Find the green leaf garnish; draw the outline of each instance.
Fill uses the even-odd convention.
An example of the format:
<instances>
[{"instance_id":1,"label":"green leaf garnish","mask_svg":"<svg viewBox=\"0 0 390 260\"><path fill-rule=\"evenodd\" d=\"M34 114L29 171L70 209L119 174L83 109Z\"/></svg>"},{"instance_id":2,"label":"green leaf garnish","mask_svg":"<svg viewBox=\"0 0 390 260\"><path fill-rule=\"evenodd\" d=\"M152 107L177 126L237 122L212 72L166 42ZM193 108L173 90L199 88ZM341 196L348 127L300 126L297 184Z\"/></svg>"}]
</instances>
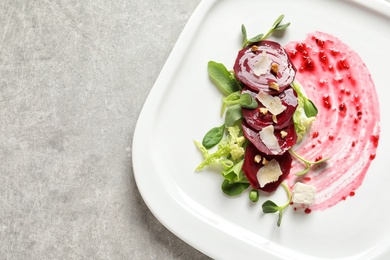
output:
<instances>
[{"instance_id":1,"label":"green leaf garnish","mask_svg":"<svg viewBox=\"0 0 390 260\"><path fill-rule=\"evenodd\" d=\"M274 213L279 211L279 206L277 204L270 200L267 200L267 201L263 203L262 207L263 213Z\"/></svg>"},{"instance_id":2,"label":"green leaf garnish","mask_svg":"<svg viewBox=\"0 0 390 260\"><path fill-rule=\"evenodd\" d=\"M298 105L293 115L294 126L297 136L297 142L301 141L310 128L311 124L315 121L315 116L317 115L318 111L316 107L312 101L306 97L302 91L300 84L295 80L291 85L297 93L298 97Z\"/></svg>"},{"instance_id":3,"label":"green leaf garnish","mask_svg":"<svg viewBox=\"0 0 390 260\"><path fill-rule=\"evenodd\" d=\"M222 174L225 179L231 183L240 182L242 182L249 183L245 175L242 170L242 167L244 160L242 160L235 164L231 167L223 171L222 170Z\"/></svg>"},{"instance_id":4,"label":"green leaf garnish","mask_svg":"<svg viewBox=\"0 0 390 260\"><path fill-rule=\"evenodd\" d=\"M215 127L213 128L208 131L204 137L202 142L203 146L207 149L209 149L213 147L219 143L222 140L225 128L225 125L221 125L223 126Z\"/></svg>"},{"instance_id":5,"label":"green leaf garnish","mask_svg":"<svg viewBox=\"0 0 390 260\"><path fill-rule=\"evenodd\" d=\"M236 196L240 194L250 186L250 184L248 183L237 182L235 183L230 183L229 181L225 179L222 184L221 187L222 190L226 195L231 196Z\"/></svg>"},{"instance_id":6,"label":"green leaf garnish","mask_svg":"<svg viewBox=\"0 0 390 260\"><path fill-rule=\"evenodd\" d=\"M232 106L231 106L227 109L225 117L225 125L226 127L230 127L233 126L236 121L242 118L242 112L241 105L237 104Z\"/></svg>"},{"instance_id":7,"label":"green leaf garnish","mask_svg":"<svg viewBox=\"0 0 390 260\"><path fill-rule=\"evenodd\" d=\"M270 200L268 200L262 204L262 207L263 213L274 213L278 212L279 213L278 216L277 226L280 227L282 219L283 214L283 210L289 205L290 205L291 198L291 194L290 190L287 185L283 182L282 181L281 185L285 190L287 194L288 198L288 200L284 205L280 206L279 206L274 202Z\"/></svg>"},{"instance_id":8,"label":"green leaf garnish","mask_svg":"<svg viewBox=\"0 0 390 260\"><path fill-rule=\"evenodd\" d=\"M243 42L245 42L247 39L247 32L245 27L242 23L241 30L243 38Z\"/></svg>"},{"instance_id":9,"label":"green leaf garnish","mask_svg":"<svg viewBox=\"0 0 390 260\"><path fill-rule=\"evenodd\" d=\"M310 99L306 98L304 100L304 110L307 117L313 117L317 115L318 114L318 110L314 103L310 100Z\"/></svg>"},{"instance_id":10,"label":"green leaf garnish","mask_svg":"<svg viewBox=\"0 0 390 260\"><path fill-rule=\"evenodd\" d=\"M281 23L284 18L284 15L280 15L275 21L272 26L268 31L266 34L259 34L249 39L247 37L247 33L246 29L244 25L241 26L241 30L243 37L243 43L242 48L244 48L249 45L255 43L259 42L266 39L275 31L281 31L287 29L287 28L290 24L291 23L281 24Z\"/></svg>"},{"instance_id":11,"label":"green leaf garnish","mask_svg":"<svg viewBox=\"0 0 390 260\"><path fill-rule=\"evenodd\" d=\"M248 93L243 93L242 95L240 91L238 91L230 94L222 99L221 117L223 115L227 107L239 104L240 106L245 108L252 109L256 108L258 105L257 101Z\"/></svg>"},{"instance_id":12,"label":"green leaf garnish","mask_svg":"<svg viewBox=\"0 0 390 260\"><path fill-rule=\"evenodd\" d=\"M314 161L309 161L305 159L301 156L296 153L296 152L291 149L289 149L289 152L295 157L300 160L305 164L306 168L303 170L295 174L298 176L301 176L307 173L313 165L315 165L320 164L329 160L331 158L326 158L313 162Z\"/></svg>"},{"instance_id":13,"label":"green leaf garnish","mask_svg":"<svg viewBox=\"0 0 390 260\"><path fill-rule=\"evenodd\" d=\"M236 80L226 68L223 64L212 61L208 61L208 73L211 80L214 84L224 96L227 96L232 93L240 90L240 87Z\"/></svg>"},{"instance_id":14,"label":"green leaf garnish","mask_svg":"<svg viewBox=\"0 0 390 260\"><path fill-rule=\"evenodd\" d=\"M243 93L240 97L239 101L241 106L245 108L251 109L255 109L258 105L257 101L248 93Z\"/></svg>"}]
</instances>

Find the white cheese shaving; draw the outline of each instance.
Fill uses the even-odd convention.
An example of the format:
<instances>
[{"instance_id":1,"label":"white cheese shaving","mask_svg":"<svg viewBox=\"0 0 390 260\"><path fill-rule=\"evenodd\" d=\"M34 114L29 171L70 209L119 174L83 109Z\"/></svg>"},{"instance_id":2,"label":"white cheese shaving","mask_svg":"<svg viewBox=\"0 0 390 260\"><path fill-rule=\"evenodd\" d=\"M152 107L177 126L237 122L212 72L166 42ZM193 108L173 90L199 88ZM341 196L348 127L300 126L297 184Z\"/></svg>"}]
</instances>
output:
<instances>
[{"instance_id":1,"label":"white cheese shaving","mask_svg":"<svg viewBox=\"0 0 390 260\"><path fill-rule=\"evenodd\" d=\"M270 69L270 68L272 61L267 55L264 49L261 55L259 55L259 59L254 65L253 71L256 76L259 76L267 73Z\"/></svg>"},{"instance_id":2,"label":"white cheese shaving","mask_svg":"<svg viewBox=\"0 0 390 260\"><path fill-rule=\"evenodd\" d=\"M313 203L316 195L316 189L314 186L306 184L299 182L297 182L294 186L292 192L292 201L293 203L304 204L309 204Z\"/></svg>"},{"instance_id":3,"label":"white cheese shaving","mask_svg":"<svg viewBox=\"0 0 390 260\"><path fill-rule=\"evenodd\" d=\"M268 109L268 111L274 115L278 115L282 113L286 108L287 107L283 105L280 98L277 96L273 96L263 91L261 91L257 94L256 98Z\"/></svg>"},{"instance_id":4,"label":"white cheese shaving","mask_svg":"<svg viewBox=\"0 0 390 260\"><path fill-rule=\"evenodd\" d=\"M261 188L265 186L266 184L271 183L277 181L282 174L282 172L279 163L274 159L272 159L272 160L262 167L261 167L257 173L257 178L259 182Z\"/></svg>"},{"instance_id":5,"label":"white cheese shaving","mask_svg":"<svg viewBox=\"0 0 390 260\"><path fill-rule=\"evenodd\" d=\"M274 134L274 129L273 125L269 125L271 126L264 127L259 133L261 141L265 144L265 146L271 150L274 154L277 154L281 152L281 148L277 139L275 135Z\"/></svg>"}]
</instances>

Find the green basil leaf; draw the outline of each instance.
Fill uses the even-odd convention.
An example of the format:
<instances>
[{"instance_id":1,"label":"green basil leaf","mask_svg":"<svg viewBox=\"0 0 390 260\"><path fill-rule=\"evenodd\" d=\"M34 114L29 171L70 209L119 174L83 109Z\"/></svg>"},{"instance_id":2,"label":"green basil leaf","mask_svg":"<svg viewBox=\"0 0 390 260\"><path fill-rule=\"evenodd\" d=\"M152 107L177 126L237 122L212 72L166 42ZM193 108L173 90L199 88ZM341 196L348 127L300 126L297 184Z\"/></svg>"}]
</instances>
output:
<instances>
[{"instance_id":1,"label":"green basil leaf","mask_svg":"<svg viewBox=\"0 0 390 260\"><path fill-rule=\"evenodd\" d=\"M222 126L211 128L206 134L203 139L202 144L206 149L209 149L213 147L219 143L222 140L225 128L225 127L223 124Z\"/></svg>"},{"instance_id":2,"label":"green basil leaf","mask_svg":"<svg viewBox=\"0 0 390 260\"><path fill-rule=\"evenodd\" d=\"M279 211L279 206L272 201L268 200L262 204L262 209L264 213L274 213L278 211Z\"/></svg>"},{"instance_id":3,"label":"green basil leaf","mask_svg":"<svg viewBox=\"0 0 390 260\"><path fill-rule=\"evenodd\" d=\"M240 90L239 86L236 80L232 77L230 73L223 64L212 61L208 61L208 71L210 79L221 92L223 95L227 96L232 93Z\"/></svg>"},{"instance_id":4,"label":"green basil leaf","mask_svg":"<svg viewBox=\"0 0 390 260\"><path fill-rule=\"evenodd\" d=\"M318 114L318 110L314 104L310 99L305 98L304 101L304 110L307 117L313 117L317 115Z\"/></svg>"},{"instance_id":5,"label":"green basil leaf","mask_svg":"<svg viewBox=\"0 0 390 260\"><path fill-rule=\"evenodd\" d=\"M224 193L229 196L236 196L240 194L250 186L250 184L248 183L231 183L227 180L225 179L222 184L221 188Z\"/></svg>"},{"instance_id":6,"label":"green basil leaf","mask_svg":"<svg viewBox=\"0 0 390 260\"><path fill-rule=\"evenodd\" d=\"M257 108L258 104L256 100L248 93L243 93L240 97L240 105L245 108L252 109L253 109Z\"/></svg>"},{"instance_id":7,"label":"green basil leaf","mask_svg":"<svg viewBox=\"0 0 390 260\"><path fill-rule=\"evenodd\" d=\"M225 119L225 125L226 127L230 127L233 126L236 121L242 118L242 110L241 105L237 104L232 106L231 106L227 108Z\"/></svg>"}]
</instances>

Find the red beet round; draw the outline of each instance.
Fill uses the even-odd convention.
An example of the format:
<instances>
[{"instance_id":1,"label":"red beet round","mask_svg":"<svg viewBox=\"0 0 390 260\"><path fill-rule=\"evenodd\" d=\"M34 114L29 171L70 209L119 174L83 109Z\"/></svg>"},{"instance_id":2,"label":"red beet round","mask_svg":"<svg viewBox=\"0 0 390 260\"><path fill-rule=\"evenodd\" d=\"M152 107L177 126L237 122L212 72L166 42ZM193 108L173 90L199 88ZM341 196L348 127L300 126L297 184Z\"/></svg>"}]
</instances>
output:
<instances>
[{"instance_id":1,"label":"red beet round","mask_svg":"<svg viewBox=\"0 0 390 260\"><path fill-rule=\"evenodd\" d=\"M263 91L270 93L277 93L281 92L291 84L295 78L296 70L294 66L291 62L287 53L279 43L267 40L264 40L256 44L247 47L238 52L234 67L234 72L238 80L244 83L249 88L256 92ZM276 63L278 68L276 73L269 68L266 73L259 75L255 75L254 68L256 64L261 58L263 50L274 65ZM279 87L279 91L274 90L269 87L271 83L276 83Z\"/></svg>"},{"instance_id":2,"label":"red beet round","mask_svg":"<svg viewBox=\"0 0 390 260\"><path fill-rule=\"evenodd\" d=\"M274 130L274 135L275 135L281 149L281 151L277 152L269 149L263 142L260 137L259 131L252 129L243 119L242 123L242 127L244 135L258 150L265 154L270 155L280 155L284 153L289 149L295 144L297 140L297 136L295 131L294 124L292 120L290 120L288 126L282 129L278 130ZM284 137L282 137L281 131L284 131L288 134Z\"/></svg>"},{"instance_id":3,"label":"red beet round","mask_svg":"<svg viewBox=\"0 0 390 260\"><path fill-rule=\"evenodd\" d=\"M269 193L274 192L283 180L289 175L292 161L291 155L287 152L282 155L267 155L259 151L253 144L249 143L246 148L244 163L242 169L250 183L253 188L262 190ZM282 173L278 180L274 182L266 184L265 186L261 188L257 178L257 173L260 168L264 166L261 161L258 164L254 159L256 155L260 155L262 158L266 158L267 161L274 159L279 163Z\"/></svg>"},{"instance_id":4,"label":"red beet round","mask_svg":"<svg viewBox=\"0 0 390 260\"><path fill-rule=\"evenodd\" d=\"M274 122L271 113L264 114L260 112L260 108L265 107L258 101L258 107L254 109L250 109L244 108L242 109L243 117L250 127L254 129L259 131L266 126L273 125L276 130L282 129L289 125L289 124L298 104L297 97L297 93L290 87L278 95L282 103L286 108L282 113L276 116L277 123ZM257 94L249 90L246 89L242 92L246 92L252 95L255 99Z\"/></svg>"}]
</instances>

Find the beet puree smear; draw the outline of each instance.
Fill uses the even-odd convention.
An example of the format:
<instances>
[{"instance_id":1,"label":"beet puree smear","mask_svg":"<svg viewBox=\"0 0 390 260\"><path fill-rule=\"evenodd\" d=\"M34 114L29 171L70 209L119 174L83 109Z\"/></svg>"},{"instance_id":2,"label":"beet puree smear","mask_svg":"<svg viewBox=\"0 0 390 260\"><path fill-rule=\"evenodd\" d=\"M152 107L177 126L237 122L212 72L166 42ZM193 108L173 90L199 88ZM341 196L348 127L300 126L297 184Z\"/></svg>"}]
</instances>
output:
<instances>
[{"instance_id":1,"label":"beet puree smear","mask_svg":"<svg viewBox=\"0 0 390 260\"><path fill-rule=\"evenodd\" d=\"M299 181L315 186L317 190L315 202L309 206L311 210L324 210L355 194L356 189L361 185L371 162L375 157L378 144L380 130L379 125L380 117L378 100L374 85L369 72L364 63L358 55L340 40L329 34L319 32L315 32L308 35L304 41L288 43L285 48L292 62L297 69L296 80L302 84L308 97L315 103L319 111L316 120L313 124L309 134L302 142L296 152L306 159L314 161L327 157L332 157L326 164L316 167L303 177L297 177L292 173L300 171L303 167L299 161L294 160L290 174L287 179L290 186Z\"/></svg>"}]
</instances>

